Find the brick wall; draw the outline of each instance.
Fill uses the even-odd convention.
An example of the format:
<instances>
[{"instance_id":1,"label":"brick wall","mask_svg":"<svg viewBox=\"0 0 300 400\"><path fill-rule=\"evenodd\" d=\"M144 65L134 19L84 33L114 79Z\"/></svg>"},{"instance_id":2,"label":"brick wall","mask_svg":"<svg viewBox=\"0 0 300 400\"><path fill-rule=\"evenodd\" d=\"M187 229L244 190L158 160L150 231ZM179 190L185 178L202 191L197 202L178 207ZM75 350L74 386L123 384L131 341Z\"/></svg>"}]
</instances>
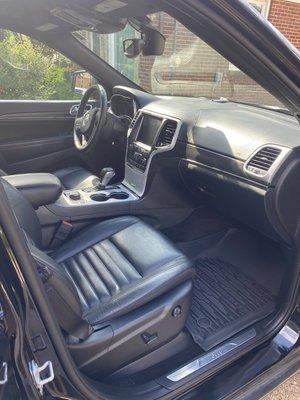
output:
<instances>
[{"instance_id":1,"label":"brick wall","mask_svg":"<svg viewBox=\"0 0 300 400\"><path fill-rule=\"evenodd\" d=\"M300 2L284 0L272 0L271 2L269 14L268 18L271 23L283 34L287 37L290 42L300 49Z\"/></svg>"},{"instance_id":2,"label":"brick wall","mask_svg":"<svg viewBox=\"0 0 300 400\"><path fill-rule=\"evenodd\" d=\"M225 97L246 102L257 101L258 98L267 104L279 105L278 101L261 88L252 80L236 68L209 46L190 32L182 25L166 14L162 13L154 15L153 24L166 36L166 46L164 55L156 58L152 57L140 57L138 67L138 75L140 85L150 91L162 94L188 96ZM271 0L269 12L269 19L296 47L300 48L300 3L286 0Z\"/></svg>"}]
</instances>

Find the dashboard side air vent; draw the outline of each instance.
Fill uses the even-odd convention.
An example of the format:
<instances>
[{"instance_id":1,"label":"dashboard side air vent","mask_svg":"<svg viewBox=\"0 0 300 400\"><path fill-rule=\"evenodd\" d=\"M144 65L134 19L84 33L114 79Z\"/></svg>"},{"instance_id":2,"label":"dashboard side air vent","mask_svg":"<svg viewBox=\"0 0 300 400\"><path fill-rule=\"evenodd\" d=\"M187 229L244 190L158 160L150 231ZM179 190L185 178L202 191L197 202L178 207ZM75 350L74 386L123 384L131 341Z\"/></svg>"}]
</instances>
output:
<instances>
[{"instance_id":1,"label":"dashboard side air vent","mask_svg":"<svg viewBox=\"0 0 300 400\"><path fill-rule=\"evenodd\" d=\"M278 158L282 151L279 147L265 146L257 151L250 159L246 164L246 171L251 173L260 177L267 175L272 166Z\"/></svg>"},{"instance_id":2,"label":"dashboard side air vent","mask_svg":"<svg viewBox=\"0 0 300 400\"><path fill-rule=\"evenodd\" d=\"M134 116L130 124L129 130L130 129L132 129L136 123L139 116L139 112L137 112Z\"/></svg>"},{"instance_id":3,"label":"dashboard side air vent","mask_svg":"<svg viewBox=\"0 0 300 400\"><path fill-rule=\"evenodd\" d=\"M170 146L172 143L177 127L177 122L173 120L167 120L164 124L161 130L159 137L157 141L156 147L161 147Z\"/></svg>"}]
</instances>

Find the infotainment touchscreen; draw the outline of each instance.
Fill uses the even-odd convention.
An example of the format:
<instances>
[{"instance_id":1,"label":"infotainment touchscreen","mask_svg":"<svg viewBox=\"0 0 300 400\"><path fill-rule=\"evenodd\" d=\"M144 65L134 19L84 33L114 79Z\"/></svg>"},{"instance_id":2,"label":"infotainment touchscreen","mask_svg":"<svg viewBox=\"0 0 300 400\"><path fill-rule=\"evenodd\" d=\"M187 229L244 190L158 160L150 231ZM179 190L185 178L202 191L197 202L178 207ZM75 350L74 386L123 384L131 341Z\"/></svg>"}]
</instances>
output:
<instances>
[{"instance_id":1,"label":"infotainment touchscreen","mask_svg":"<svg viewBox=\"0 0 300 400\"><path fill-rule=\"evenodd\" d=\"M162 119L150 115L144 114L143 119L143 121L139 131L138 136L136 140L144 144L152 147L152 146L157 135L159 129L162 123Z\"/></svg>"}]
</instances>

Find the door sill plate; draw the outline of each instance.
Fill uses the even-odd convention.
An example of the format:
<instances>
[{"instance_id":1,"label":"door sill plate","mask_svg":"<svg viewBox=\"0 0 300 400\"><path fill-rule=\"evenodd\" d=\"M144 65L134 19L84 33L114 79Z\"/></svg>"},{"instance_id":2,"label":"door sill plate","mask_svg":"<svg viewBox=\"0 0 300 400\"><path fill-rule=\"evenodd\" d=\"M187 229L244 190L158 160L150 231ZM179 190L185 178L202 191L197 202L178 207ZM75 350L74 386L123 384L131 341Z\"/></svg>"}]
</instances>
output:
<instances>
[{"instance_id":1,"label":"door sill plate","mask_svg":"<svg viewBox=\"0 0 300 400\"><path fill-rule=\"evenodd\" d=\"M167 376L167 379L173 382L178 382L183 379L195 372L200 372L199 371L218 359L228 354L252 339L256 336L256 332L254 328L244 333L216 348L210 351L197 359L178 369L173 372Z\"/></svg>"}]
</instances>

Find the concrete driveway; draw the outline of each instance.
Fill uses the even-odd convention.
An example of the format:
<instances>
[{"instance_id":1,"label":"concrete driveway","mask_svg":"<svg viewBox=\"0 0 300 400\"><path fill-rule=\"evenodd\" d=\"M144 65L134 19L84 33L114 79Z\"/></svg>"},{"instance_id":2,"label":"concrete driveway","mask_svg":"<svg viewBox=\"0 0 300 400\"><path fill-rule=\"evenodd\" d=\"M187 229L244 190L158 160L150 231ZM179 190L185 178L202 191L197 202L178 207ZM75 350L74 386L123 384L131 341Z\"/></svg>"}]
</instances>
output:
<instances>
[{"instance_id":1,"label":"concrete driveway","mask_svg":"<svg viewBox=\"0 0 300 400\"><path fill-rule=\"evenodd\" d=\"M294 375L275 389L270 393L263 398L263 400L299 400L300 398L300 371Z\"/></svg>"}]
</instances>

